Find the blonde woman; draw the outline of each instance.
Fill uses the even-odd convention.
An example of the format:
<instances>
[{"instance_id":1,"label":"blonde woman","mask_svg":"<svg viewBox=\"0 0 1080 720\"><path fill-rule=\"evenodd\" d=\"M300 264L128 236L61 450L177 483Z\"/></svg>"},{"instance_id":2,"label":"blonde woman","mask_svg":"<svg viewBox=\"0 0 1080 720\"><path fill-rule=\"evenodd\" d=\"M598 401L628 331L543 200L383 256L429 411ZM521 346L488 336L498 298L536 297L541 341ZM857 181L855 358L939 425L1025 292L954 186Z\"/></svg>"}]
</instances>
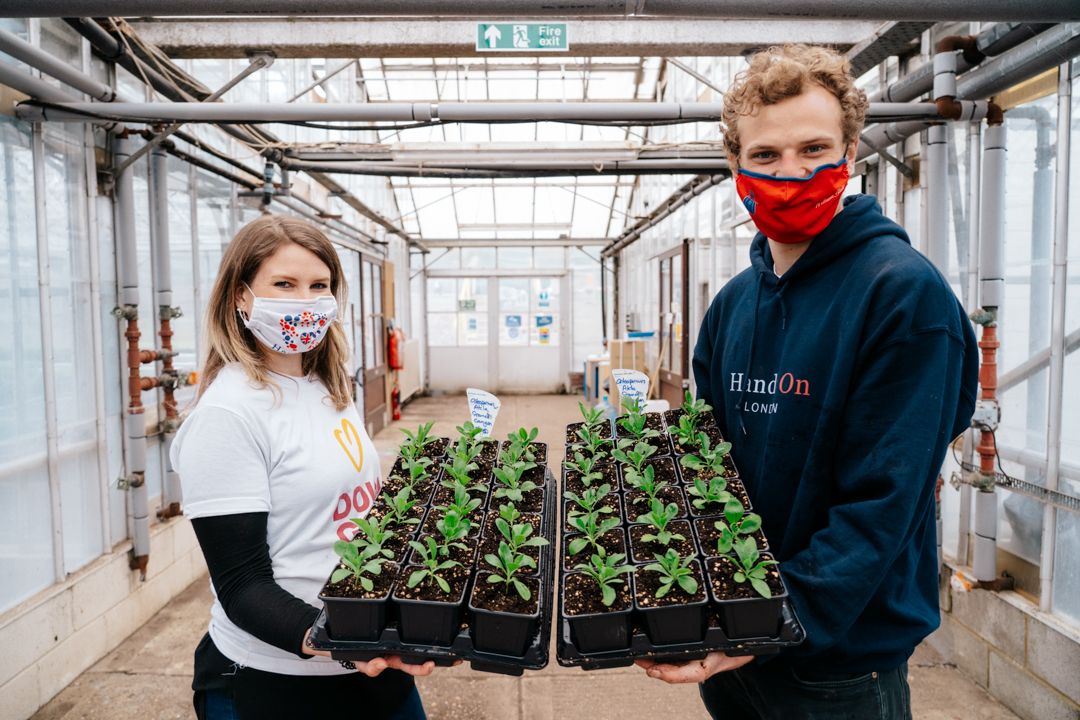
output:
<instances>
[{"instance_id":1,"label":"blonde woman","mask_svg":"<svg viewBox=\"0 0 1080 720\"><path fill-rule=\"evenodd\" d=\"M336 562L332 547L350 517L366 514L381 485L378 457L351 400L345 335L336 318L347 285L334 247L318 229L301 220L267 215L243 227L226 249L207 310L208 351L195 406L180 430L172 449L172 460L181 477L185 506L207 562L214 598L208 632L195 651L194 704L199 718L323 717L350 708L366 718L419 719L426 717L412 677L430 674L434 664L406 665L397 657L377 658L349 669L305 644L317 611L317 594ZM361 506L341 509L341 498L363 498Z\"/></svg>"}]
</instances>

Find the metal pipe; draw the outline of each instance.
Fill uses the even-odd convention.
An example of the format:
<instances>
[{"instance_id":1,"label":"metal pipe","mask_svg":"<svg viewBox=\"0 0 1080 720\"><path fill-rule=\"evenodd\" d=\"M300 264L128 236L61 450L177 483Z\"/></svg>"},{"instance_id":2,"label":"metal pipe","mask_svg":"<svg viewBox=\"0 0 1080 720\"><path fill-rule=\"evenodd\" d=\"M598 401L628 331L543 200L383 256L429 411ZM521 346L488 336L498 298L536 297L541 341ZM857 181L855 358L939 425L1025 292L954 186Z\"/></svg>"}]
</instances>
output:
<instances>
[{"instance_id":1,"label":"metal pipe","mask_svg":"<svg viewBox=\"0 0 1080 720\"><path fill-rule=\"evenodd\" d=\"M62 582L66 577L63 532L63 518L57 410L51 299L51 268L47 222L47 198L45 184L45 162L43 128L35 124L32 129L33 182L35 198L35 231L36 237L38 298L41 320L39 330L41 341L43 376L43 388L46 434L46 461L49 491L53 570L55 582Z\"/></svg>"},{"instance_id":2,"label":"metal pipe","mask_svg":"<svg viewBox=\"0 0 1080 720\"><path fill-rule=\"evenodd\" d=\"M345 62L333 70L325 74L322 78L318 79L310 84L286 101L287 103L291 103L302 97L317 87L321 86L326 82L357 62L357 59L350 59Z\"/></svg>"},{"instance_id":3,"label":"metal pipe","mask_svg":"<svg viewBox=\"0 0 1080 720\"><path fill-rule=\"evenodd\" d=\"M164 438L162 453L165 459L165 476L162 485L161 507L156 514L162 520L180 515L181 491L180 479L171 462L170 449L180 423L174 391L179 379L173 365L171 320L180 316L180 309L173 306L171 260L169 240L168 157L164 148L155 145L150 152L150 204L152 277L158 311L160 351L157 355L161 362L160 374L165 418L161 424Z\"/></svg>"},{"instance_id":4,"label":"metal pipe","mask_svg":"<svg viewBox=\"0 0 1080 720\"><path fill-rule=\"evenodd\" d=\"M353 163L343 162L323 163L299 161L288 161L284 166L296 171L406 177L475 178L506 178L593 175L625 175L722 173L727 171L727 160L654 160L610 161L599 163L580 161L485 163L441 163L437 166L395 163L361 162Z\"/></svg>"},{"instance_id":5,"label":"metal pipe","mask_svg":"<svg viewBox=\"0 0 1080 720\"><path fill-rule=\"evenodd\" d=\"M128 393L129 401L125 422L127 441L125 448L126 482L128 492L128 517L132 532L133 546L130 568L140 570L140 579L145 580L149 557L149 509L145 478L146 456L146 441L144 411L141 401L141 391L138 315L139 292L134 212L133 168L129 168L115 176L115 225L120 295L120 306L113 311L117 317L126 321L125 337L127 341ZM119 164L132 153L131 140L124 135L115 138L113 152L114 162Z\"/></svg>"},{"instance_id":6,"label":"metal pipe","mask_svg":"<svg viewBox=\"0 0 1080 720\"><path fill-rule=\"evenodd\" d=\"M995 20L1035 20L1062 21L1080 17L1076 4L1070 0L1048 0L1038 3L1016 3L1012 0L983 0L979 3L924 0L896 0L865 2L855 7L845 0L772 0L768 3L752 0L638 0L634 2L578 2L571 7L576 16L653 17L702 17L742 19L775 19L779 17L835 19L926 20L980 21ZM444 0L319 0L302 4L287 0L174 0L166 8L169 16L240 15L340 16L347 15L386 17L429 16L448 17L531 17L539 11L536 3L522 0L470 0L466 2L450 2ZM7 0L4 12L7 17L59 17L87 11L87 0ZM157 0L99 0L92 4L94 14L100 16L159 16L164 9Z\"/></svg>"},{"instance_id":7,"label":"metal pipe","mask_svg":"<svg viewBox=\"0 0 1080 720\"><path fill-rule=\"evenodd\" d=\"M979 306L978 295L978 275L979 259L981 179L981 123L971 122L968 129L968 217L968 264L966 269L967 307L973 309ZM971 522L971 484L962 482L959 490L960 500L960 509L958 523L958 540L957 557L962 565L969 563L969 553ZM975 443L974 431L970 428L964 432L962 459L969 467L973 460Z\"/></svg>"},{"instance_id":8,"label":"metal pipe","mask_svg":"<svg viewBox=\"0 0 1080 720\"><path fill-rule=\"evenodd\" d=\"M948 145L951 128L945 125L933 125L928 130L928 143L926 148L928 168L927 209L927 256L945 277L949 277L949 223Z\"/></svg>"},{"instance_id":9,"label":"metal pipe","mask_svg":"<svg viewBox=\"0 0 1080 720\"><path fill-rule=\"evenodd\" d=\"M8 30L0 28L0 50L36 69L41 71L80 91L99 101L110 102L115 99L115 91L109 86L86 76L86 75L48 53L27 42Z\"/></svg>"},{"instance_id":10,"label":"metal pipe","mask_svg":"<svg viewBox=\"0 0 1080 720\"><path fill-rule=\"evenodd\" d=\"M1067 269L1068 255L1069 184L1072 84L1071 62L1064 62L1059 68L1058 88L1057 149L1052 294L1049 395L1050 405L1047 423L1047 465L1046 488L1053 491L1059 488L1061 469L1061 439L1063 404ZM1048 503L1044 509L1043 531L1040 564L1040 609L1049 613L1053 606L1053 585L1056 539L1057 509Z\"/></svg>"},{"instance_id":11,"label":"metal pipe","mask_svg":"<svg viewBox=\"0 0 1080 720\"><path fill-rule=\"evenodd\" d=\"M983 418L979 425L980 439L977 449L980 456L980 476L975 509L975 550L973 564L975 579L981 582L993 582L997 576L996 555L997 503L995 477L996 446L993 432L1000 411L997 399L997 351L1000 346L996 333L998 310L1004 298L1004 251L1006 136L1004 124L989 124L986 130L983 157L983 191L980 252L980 294L982 311L976 319L982 326L979 346L982 352L980 371L981 398L976 411Z\"/></svg>"}]
</instances>

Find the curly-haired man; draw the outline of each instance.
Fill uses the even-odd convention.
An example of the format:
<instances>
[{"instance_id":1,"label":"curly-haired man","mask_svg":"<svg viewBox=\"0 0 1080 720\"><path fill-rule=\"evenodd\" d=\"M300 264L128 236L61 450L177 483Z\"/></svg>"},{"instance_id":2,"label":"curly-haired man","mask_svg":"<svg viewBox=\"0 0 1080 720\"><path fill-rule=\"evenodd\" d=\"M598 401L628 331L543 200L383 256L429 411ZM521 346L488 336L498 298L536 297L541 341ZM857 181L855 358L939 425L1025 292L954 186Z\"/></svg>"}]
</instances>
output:
<instances>
[{"instance_id":1,"label":"curly-haired man","mask_svg":"<svg viewBox=\"0 0 1080 720\"><path fill-rule=\"evenodd\" d=\"M768 538L792 603L806 630L806 641L771 658L729 657L721 652L684 665L641 663L650 676L670 682L696 682L713 718L911 718L906 660L939 622L934 487L949 442L967 427L974 407L977 382L977 349L970 323L944 277L911 245L905 230L884 216L873 196L844 196L868 104L843 57L825 48L795 45L758 52L725 96L724 137L739 196L759 231L750 247L752 266L729 281L714 299L702 323L692 362L699 396L711 404Z\"/></svg>"}]
</instances>

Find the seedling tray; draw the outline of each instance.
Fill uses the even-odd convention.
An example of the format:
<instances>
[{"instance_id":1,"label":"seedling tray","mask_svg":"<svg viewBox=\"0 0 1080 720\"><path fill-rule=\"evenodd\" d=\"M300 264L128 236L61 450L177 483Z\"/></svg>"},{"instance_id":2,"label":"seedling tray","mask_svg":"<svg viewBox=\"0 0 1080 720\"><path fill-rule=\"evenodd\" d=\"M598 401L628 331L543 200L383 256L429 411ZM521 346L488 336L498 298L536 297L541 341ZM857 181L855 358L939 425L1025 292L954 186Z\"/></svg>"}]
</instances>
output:
<instances>
[{"instance_id":1,"label":"seedling tray","mask_svg":"<svg viewBox=\"0 0 1080 720\"><path fill-rule=\"evenodd\" d=\"M555 585L555 554L558 537L556 530L559 519L555 481L549 469L545 468L547 488L543 512L542 534L550 543L540 549L541 578L544 587L540 599L540 619L539 628L524 656L510 656L476 650L473 645L469 624L471 620L467 607L472 588L472 579L466 588L464 618L461 628L449 647L407 643L400 638L395 611L391 608L389 623L376 641L336 640L331 637L327 628L325 607L321 610L310 637L314 649L329 651L334 659L341 661L366 661L382 655L398 655L407 663L419 665L431 659L438 666L449 666L460 660L468 662L474 671L520 676L526 670L538 670L547 666L552 628L553 593L550 589Z\"/></svg>"}]
</instances>

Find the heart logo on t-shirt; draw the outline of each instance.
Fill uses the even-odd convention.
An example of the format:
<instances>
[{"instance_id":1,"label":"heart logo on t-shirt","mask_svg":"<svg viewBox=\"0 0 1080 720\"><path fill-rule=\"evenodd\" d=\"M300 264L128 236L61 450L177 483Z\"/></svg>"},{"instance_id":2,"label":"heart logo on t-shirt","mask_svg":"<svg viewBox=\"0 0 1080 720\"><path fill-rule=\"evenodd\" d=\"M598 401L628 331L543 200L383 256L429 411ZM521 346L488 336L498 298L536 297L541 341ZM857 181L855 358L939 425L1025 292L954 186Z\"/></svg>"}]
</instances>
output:
<instances>
[{"instance_id":1,"label":"heart logo on t-shirt","mask_svg":"<svg viewBox=\"0 0 1080 720\"><path fill-rule=\"evenodd\" d=\"M361 472L364 453L360 437L358 431L352 423L347 419L342 419L340 429L334 429L334 437L345 452L349 458L357 472Z\"/></svg>"}]
</instances>

